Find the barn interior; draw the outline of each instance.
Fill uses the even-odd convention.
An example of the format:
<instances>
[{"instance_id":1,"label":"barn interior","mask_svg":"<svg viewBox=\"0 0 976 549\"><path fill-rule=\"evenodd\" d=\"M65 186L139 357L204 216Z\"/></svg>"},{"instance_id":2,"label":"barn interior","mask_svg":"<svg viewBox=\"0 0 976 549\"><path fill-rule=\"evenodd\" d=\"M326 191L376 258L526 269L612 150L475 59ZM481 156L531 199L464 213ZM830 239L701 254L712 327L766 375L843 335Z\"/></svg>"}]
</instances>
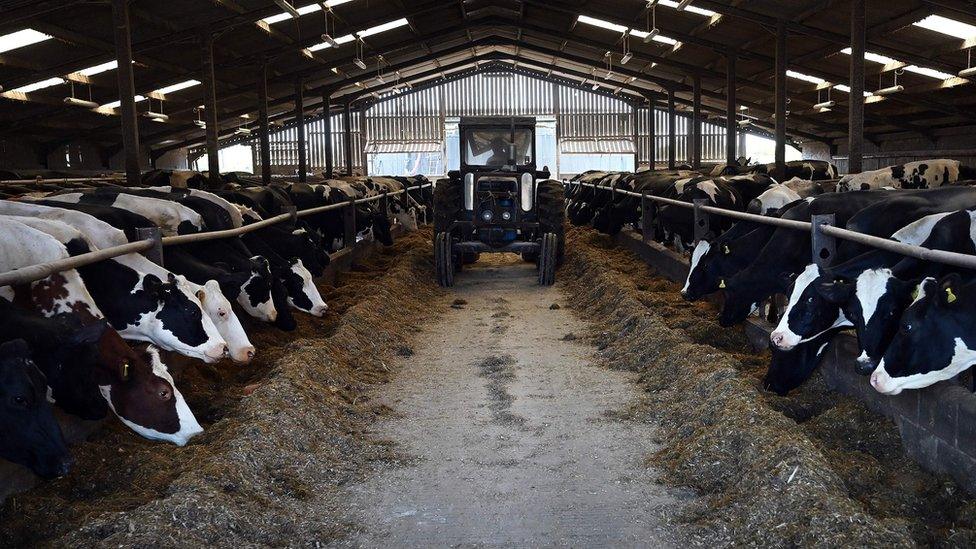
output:
<instances>
[{"instance_id":1,"label":"barn interior","mask_svg":"<svg viewBox=\"0 0 976 549\"><path fill-rule=\"evenodd\" d=\"M785 330L808 262L827 283L853 244L921 261L926 269L884 263L915 290L902 292L898 316L926 296L925 276L954 304L976 268L976 246L936 244L893 232L928 214L976 211L976 196L947 194L976 184L976 0L174 0L14 0L0 4L0 204L85 200L88 193L113 197L97 208L126 209L116 194L201 192L233 206L227 226L168 227L133 205L154 226L120 226L128 241L103 245L83 231L89 250L26 260L14 234L0 234L0 296L22 305L40 282L77 269L86 286L111 286L92 266L137 254L166 269L221 272L228 263L204 244L227 238L268 249L270 279L291 268L315 294L306 308L292 295L277 304L297 311L290 329L232 296L251 354L245 362L198 360L106 316L133 348L156 344L169 368L170 397L184 399L204 432L177 448L134 428L103 390L117 420L81 420L50 404L73 454L71 471L48 479L12 449L0 463L0 547L126 545L537 546L566 545L968 545L976 540L976 404L966 310L946 333L960 332L951 368L919 372L926 384L884 392L876 370L855 373L875 304L861 323L843 310L809 336ZM547 268L544 220L530 217L529 245L482 243L438 224L438 192L471 170L465 126L475 118L533 120L532 167L559 188L559 246ZM722 276L719 297L692 301L687 291L708 248L761 216L804 233L802 261L787 286L757 300L744 323L719 321L733 293ZM827 204L844 191L919 193L921 202L871 210L895 226L884 230L849 203L790 217L776 206L753 210L764 190L798 180L787 196ZM316 240L302 268L265 229L281 223ZM284 207L223 194L288 188L292 203ZM775 368L798 370L821 365L781 392L768 379ZM1 204L0 216L62 217ZM681 190L707 181L732 194ZM751 177L755 196L736 188L735 177ZM75 208L106 222L111 211ZM17 339L0 321L0 343ZM662 177L672 190L660 193L649 188ZM970 232L948 238L968 245Z\"/></svg>"}]
</instances>

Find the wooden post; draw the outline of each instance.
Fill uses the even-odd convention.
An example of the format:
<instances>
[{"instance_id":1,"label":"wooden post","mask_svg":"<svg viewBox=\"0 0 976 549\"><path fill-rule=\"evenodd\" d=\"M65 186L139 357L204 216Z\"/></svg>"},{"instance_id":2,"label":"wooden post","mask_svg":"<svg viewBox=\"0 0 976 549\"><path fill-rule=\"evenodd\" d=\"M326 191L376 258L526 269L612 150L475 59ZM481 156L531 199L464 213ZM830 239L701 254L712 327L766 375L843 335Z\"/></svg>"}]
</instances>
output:
<instances>
[{"instance_id":1,"label":"wooden post","mask_svg":"<svg viewBox=\"0 0 976 549\"><path fill-rule=\"evenodd\" d=\"M350 176L353 175L352 156L351 122L351 103L347 101L344 106L344 116L343 120L344 126L344 149L346 175Z\"/></svg>"},{"instance_id":2,"label":"wooden post","mask_svg":"<svg viewBox=\"0 0 976 549\"><path fill-rule=\"evenodd\" d=\"M206 146L208 158L210 186L215 189L221 187L222 183L220 178L219 157L219 144L218 140L219 132L216 104L216 86L214 72L213 45L213 35L208 31L204 31L201 37L202 49L202 80L204 88L204 101L206 124Z\"/></svg>"},{"instance_id":3,"label":"wooden post","mask_svg":"<svg viewBox=\"0 0 976 549\"><path fill-rule=\"evenodd\" d=\"M323 115L324 119L325 163L325 173L328 178L333 177L334 165L332 142L333 142L332 134L331 115L331 91L326 91L322 93Z\"/></svg>"},{"instance_id":4,"label":"wooden post","mask_svg":"<svg viewBox=\"0 0 976 549\"><path fill-rule=\"evenodd\" d=\"M785 156L787 96L787 35L786 22L778 19L777 26L775 61L775 150L776 178L782 180L786 172Z\"/></svg>"},{"instance_id":5,"label":"wooden post","mask_svg":"<svg viewBox=\"0 0 976 549\"><path fill-rule=\"evenodd\" d=\"M864 104L865 70L864 63L866 34L865 13L865 0L852 0L851 23L851 37L849 115L848 173L860 173L863 169L864 113Z\"/></svg>"},{"instance_id":6,"label":"wooden post","mask_svg":"<svg viewBox=\"0 0 976 549\"><path fill-rule=\"evenodd\" d=\"M260 152L262 183L267 186L271 183L270 134L270 127L268 115L268 105L267 86L268 66L265 59L261 66L261 75L258 87L259 114Z\"/></svg>"},{"instance_id":7,"label":"wooden post","mask_svg":"<svg viewBox=\"0 0 976 549\"><path fill-rule=\"evenodd\" d=\"M690 152L691 161L693 169L700 169L701 165L702 149L701 122L701 76L695 75L693 79L693 109L691 133L692 137L691 142L692 148Z\"/></svg>"},{"instance_id":8,"label":"wooden post","mask_svg":"<svg viewBox=\"0 0 976 549\"><path fill-rule=\"evenodd\" d=\"M112 6L114 29L114 35L118 65L117 73L122 127L122 132L125 162L126 181L129 186L135 186L141 182L140 151L140 143L135 102L134 98L135 94L133 76L129 13L127 0L112 0Z\"/></svg>"},{"instance_id":9,"label":"wooden post","mask_svg":"<svg viewBox=\"0 0 976 549\"><path fill-rule=\"evenodd\" d=\"M295 116L297 123L296 127L297 135L298 171L298 178L299 182L303 183L307 181L307 158L305 128L304 105L304 85L303 81L300 77L295 84Z\"/></svg>"},{"instance_id":10,"label":"wooden post","mask_svg":"<svg viewBox=\"0 0 976 549\"><path fill-rule=\"evenodd\" d=\"M733 164L737 161L736 146L737 116L736 93L736 57L735 53L728 53L726 57L727 65L727 74L726 93L727 97L726 108L726 160L727 164Z\"/></svg>"},{"instance_id":11,"label":"wooden post","mask_svg":"<svg viewBox=\"0 0 976 549\"><path fill-rule=\"evenodd\" d=\"M672 170L676 168L676 116L674 90L669 88L668 93L668 168Z\"/></svg>"}]
</instances>

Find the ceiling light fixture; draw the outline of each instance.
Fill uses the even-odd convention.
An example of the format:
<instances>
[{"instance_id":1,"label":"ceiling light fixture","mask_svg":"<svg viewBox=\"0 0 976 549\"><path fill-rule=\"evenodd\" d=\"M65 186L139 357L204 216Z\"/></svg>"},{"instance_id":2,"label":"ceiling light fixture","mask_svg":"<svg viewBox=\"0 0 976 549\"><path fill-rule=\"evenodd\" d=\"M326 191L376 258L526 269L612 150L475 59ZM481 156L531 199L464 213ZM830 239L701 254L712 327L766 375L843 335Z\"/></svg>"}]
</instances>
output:
<instances>
[{"instance_id":1,"label":"ceiling light fixture","mask_svg":"<svg viewBox=\"0 0 976 549\"><path fill-rule=\"evenodd\" d=\"M654 3L649 3L648 5L651 9L649 14L648 29L647 35L643 39L643 43L649 43L660 34L660 30L656 27L656 2Z\"/></svg>"},{"instance_id":2,"label":"ceiling light fixture","mask_svg":"<svg viewBox=\"0 0 976 549\"><path fill-rule=\"evenodd\" d=\"M67 97L63 99L65 104L87 108L96 108L99 106L97 102L86 100L81 99L73 97Z\"/></svg>"},{"instance_id":3,"label":"ceiling light fixture","mask_svg":"<svg viewBox=\"0 0 976 549\"><path fill-rule=\"evenodd\" d=\"M826 109L830 109L836 105L836 101L830 100L826 100L828 101L821 102L814 105L814 109L822 110Z\"/></svg>"}]
</instances>

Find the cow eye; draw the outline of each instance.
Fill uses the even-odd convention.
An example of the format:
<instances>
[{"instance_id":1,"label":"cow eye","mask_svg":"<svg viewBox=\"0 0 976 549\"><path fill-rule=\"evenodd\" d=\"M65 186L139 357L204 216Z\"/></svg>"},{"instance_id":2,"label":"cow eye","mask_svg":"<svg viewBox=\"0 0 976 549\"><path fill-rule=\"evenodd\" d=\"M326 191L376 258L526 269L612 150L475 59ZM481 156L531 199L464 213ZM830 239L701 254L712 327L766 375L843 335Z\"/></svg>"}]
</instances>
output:
<instances>
[{"instance_id":1,"label":"cow eye","mask_svg":"<svg viewBox=\"0 0 976 549\"><path fill-rule=\"evenodd\" d=\"M814 299L813 295L807 298L807 303L813 303Z\"/></svg>"},{"instance_id":2,"label":"cow eye","mask_svg":"<svg viewBox=\"0 0 976 549\"><path fill-rule=\"evenodd\" d=\"M18 406L25 407L27 406L27 398L23 396L19 395L13 398L13 400L14 404Z\"/></svg>"},{"instance_id":3,"label":"cow eye","mask_svg":"<svg viewBox=\"0 0 976 549\"><path fill-rule=\"evenodd\" d=\"M167 401L170 399L171 395L170 391L167 389L163 389L158 392L158 397L163 401Z\"/></svg>"}]
</instances>

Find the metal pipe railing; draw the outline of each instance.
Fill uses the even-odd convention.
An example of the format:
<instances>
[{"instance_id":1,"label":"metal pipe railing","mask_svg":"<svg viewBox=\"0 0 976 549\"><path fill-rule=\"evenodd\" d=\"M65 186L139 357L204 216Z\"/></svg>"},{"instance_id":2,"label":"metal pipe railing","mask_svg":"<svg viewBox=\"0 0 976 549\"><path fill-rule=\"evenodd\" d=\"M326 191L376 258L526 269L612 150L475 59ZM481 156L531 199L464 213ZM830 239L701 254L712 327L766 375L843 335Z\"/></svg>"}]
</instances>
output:
<instances>
[{"instance_id":1,"label":"metal pipe railing","mask_svg":"<svg viewBox=\"0 0 976 549\"><path fill-rule=\"evenodd\" d=\"M866 234L822 223L815 224L808 222L782 219L711 206L698 206L699 211L722 216L801 231L811 232L811 236L818 234L828 237L836 238L922 260L931 261L968 269L976 269L976 256L968 254L926 248L907 244L889 239ZM695 209L695 205L691 203L604 186L599 186L595 184L569 181L568 184L590 187L689 209ZM818 261L826 258L817 258L813 258Z\"/></svg>"},{"instance_id":2,"label":"metal pipe railing","mask_svg":"<svg viewBox=\"0 0 976 549\"><path fill-rule=\"evenodd\" d=\"M39 178L12 180L0 180L0 185L8 184L13 185L49 184L65 183L107 182L120 182L125 180L121 177L101 177L79 178Z\"/></svg>"},{"instance_id":3,"label":"metal pipe railing","mask_svg":"<svg viewBox=\"0 0 976 549\"><path fill-rule=\"evenodd\" d=\"M23 267L0 274L0 287L10 285L25 284L43 279L56 273L89 265L97 262L127 254L147 252L157 246L167 246L235 237L267 227L290 219L353 206L362 203L384 200L390 196L394 196L415 190L431 187L432 182L401 190L330 205L277 215L239 228L165 237L158 239L150 238L50 262Z\"/></svg>"}]
</instances>

